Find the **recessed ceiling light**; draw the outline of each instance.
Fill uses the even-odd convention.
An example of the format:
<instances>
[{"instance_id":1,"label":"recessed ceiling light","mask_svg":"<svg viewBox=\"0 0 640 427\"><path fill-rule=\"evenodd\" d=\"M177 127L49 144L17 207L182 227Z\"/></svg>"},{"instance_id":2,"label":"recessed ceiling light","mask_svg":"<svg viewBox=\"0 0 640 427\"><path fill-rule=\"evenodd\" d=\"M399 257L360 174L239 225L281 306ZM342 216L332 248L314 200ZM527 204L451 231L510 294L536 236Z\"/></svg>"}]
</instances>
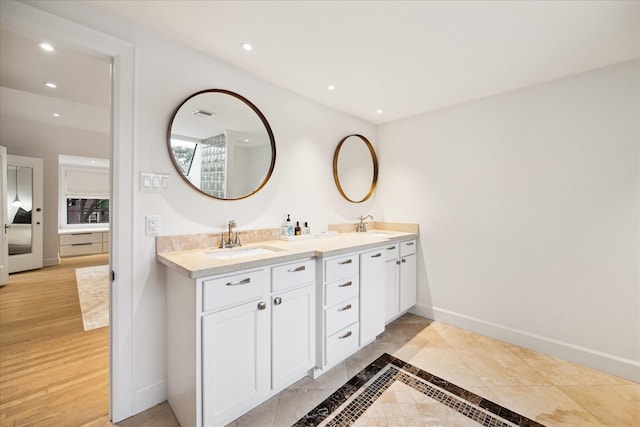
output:
<instances>
[{"instance_id":1,"label":"recessed ceiling light","mask_svg":"<svg viewBox=\"0 0 640 427\"><path fill-rule=\"evenodd\" d=\"M378 114L382 114L383 112L383 110L379 109L375 112Z\"/></svg>"},{"instance_id":2,"label":"recessed ceiling light","mask_svg":"<svg viewBox=\"0 0 640 427\"><path fill-rule=\"evenodd\" d=\"M41 42L43 43L39 43L40 48L48 52L51 52L55 50L53 46L50 44L46 42Z\"/></svg>"},{"instance_id":3,"label":"recessed ceiling light","mask_svg":"<svg viewBox=\"0 0 640 427\"><path fill-rule=\"evenodd\" d=\"M253 48L251 44L247 42L246 42L242 44L242 48L247 51L251 51Z\"/></svg>"},{"instance_id":4,"label":"recessed ceiling light","mask_svg":"<svg viewBox=\"0 0 640 427\"><path fill-rule=\"evenodd\" d=\"M60 117L60 114L58 113L53 113L53 117L57 117L56 118Z\"/></svg>"},{"instance_id":5,"label":"recessed ceiling light","mask_svg":"<svg viewBox=\"0 0 640 427\"><path fill-rule=\"evenodd\" d=\"M55 83L49 82L45 82L44 85L50 88L57 88L57 85Z\"/></svg>"},{"instance_id":6,"label":"recessed ceiling light","mask_svg":"<svg viewBox=\"0 0 640 427\"><path fill-rule=\"evenodd\" d=\"M335 88L335 85L329 84L331 85L328 85L327 89L331 91L335 90L336 86Z\"/></svg>"}]
</instances>

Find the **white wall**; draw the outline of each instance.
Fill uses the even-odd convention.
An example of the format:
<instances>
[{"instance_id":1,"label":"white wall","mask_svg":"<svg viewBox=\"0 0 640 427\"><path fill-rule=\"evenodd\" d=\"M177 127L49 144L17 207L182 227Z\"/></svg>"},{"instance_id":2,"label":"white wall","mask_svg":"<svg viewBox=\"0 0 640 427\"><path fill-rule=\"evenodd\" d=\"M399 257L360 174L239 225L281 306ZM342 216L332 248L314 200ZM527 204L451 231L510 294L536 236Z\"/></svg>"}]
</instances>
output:
<instances>
[{"instance_id":1,"label":"white wall","mask_svg":"<svg viewBox=\"0 0 640 427\"><path fill-rule=\"evenodd\" d=\"M386 219L420 223L422 258L419 264L418 312L431 317L639 380L640 347L639 206L640 74L639 61L632 61L379 126L380 179L374 212L383 212Z\"/></svg>"},{"instance_id":2,"label":"white wall","mask_svg":"<svg viewBox=\"0 0 640 427\"><path fill-rule=\"evenodd\" d=\"M43 209L43 257L44 265L54 265L59 263L58 254L59 250L58 241L58 196L59 192L58 185L59 180L58 159L59 154L73 155L108 159L111 155L111 144L109 135L96 132L84 131L50 125L28 120L2 116L0 120L0 143L7 147L8 154L39 158L43 159L44 166Z\"/></svg>"},{"instance_id":3,"label":"white wall","mask_svg":"<svg viewBox=\"0 0 640 427\"><path fill-rule=\"evenodd\" d=\"M131 206L131 220L134 225L133 265L135 269L133 284L133 353L134 414L166 399L165 352L165 300L164 267L155 261L155 238L144 234L145 215L160 215L161 235L168 235L224 231L229 219L236 219L239 229L278 228L288 212L293 220L308 221L313 230L326 229L327 224L346 221L356 223L356 218L371 209L373 199L357 206L342 199L334 185L332 171L332 155L339 141L347 134L360 133L368 137L375 144L375 126L346 114L342 114L260 80L227 64L155 36L139 31L72 2L29 2L47 11L133 44L135 49L134 114L134 180L131 184L134 194ZM219 201L195 192L178 176L169 158L166 137L169 120L176 107L190 94L208 88L221 88L237 92L252 101L268 119L276 139L277 157L272 178L260 192L249 198L236 201ZM163 193L143 193L138 190L139 175L143 170L170 174L169 189Z\"/></svg>"}]
</instances>

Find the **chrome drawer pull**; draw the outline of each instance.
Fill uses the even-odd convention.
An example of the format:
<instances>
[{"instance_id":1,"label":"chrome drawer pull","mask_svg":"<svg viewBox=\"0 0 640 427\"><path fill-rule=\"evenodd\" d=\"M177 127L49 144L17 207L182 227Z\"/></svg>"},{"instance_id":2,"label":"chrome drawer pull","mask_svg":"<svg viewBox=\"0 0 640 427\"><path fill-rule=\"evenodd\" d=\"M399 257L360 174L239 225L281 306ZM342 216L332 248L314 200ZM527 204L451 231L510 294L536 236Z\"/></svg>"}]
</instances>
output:
<instances>
[{"instance_id":1,"label":"chrome drawer pull","mask_svg":"<svg viewBox=\"0 0 640 427\"><path fill-rule=\"evenodd\" d=\"M306 270L306 266L304 265L303 265L296 268L288 269L288 272L297 272Z\"/></svg>"},{"instance_id":2,"label":"chrome drawer pull","mask_svg":"<svg viewBox=\"0 0 640 427\"><path fill-rule=\"evenodd\" d=\"M350 331L349 331L343 335L338 337L338 339L344 339L349 337L352 336L352 332Z\"/></svg>"},{"instance_id":3,"label":"chrome drawer pull","mask_svg":"<svg viewBox=\"0 0 640 427\"><path fill-rule=\"evenodd\" d=\"M340 265L349 264L353 263L352 262L352 259L350 259L343 261L339 262Z\"/></svg>"},{"instance_id":4,"label":"chrome drawer pull","mask_svg":"<svg viewBox=\"0 0 640 427\"><path fill-rule=\"evenodd\" d=\"M250 278L246 278L244 279L239 281L233 282L229 282L225 285L227 286L231 286L242 285L250 283L251 279Z\"/></svg>"},{"instance_id":5,"label":"chrome drawer pull","mask_svg":"<svg viewBox=\"0 0 640 427\"><path fill-rule=\"evenodd\" d=\"M387 250L395 250L396 248L396 246L391 246L393 247L388 247Z\"/></svg>"},{"instance_id":6,"label":"chrome drawer pull","mask_svg":"<svg viewBox=\"0 0 640 427\"><path fill-rule=\"evenodd\" d=\"M414 245L414 242L407 242L406 244L407 246L411 246Z\"/></svg>"},{"instance_id":7,"label":"chrome drawer pull","mask_svg":"<svg viewBox=\"0 0 640 427\"><path fill-rule=\"evenodd\" d=\"M377 253L379 254L372 255L371 258L375 258L383 256L382 255L381 253Z\"/></svg>"},{"instance_id":8,"label":"chrome drawer pull","mask_svg":"<svg viewBox=\"0 0 640 427\"><path fill-rule=\"evenodd\" d=\"M92 245L92 243L90 242L86 243L74 243L70 245L72 246L81 246Z\"/></svg>"},{"instance_id":9,"label":"chrome drawer pull","mask_svg":"<svg viewBox=\"0 0 640 427\"><path fill-rule=\"evenodd\" d=\"M352 305L350 304L349 304L344 307L337 310L339 311L344 311L348 310L352 308Z\"/></svg>"},{"instance_id":10,"label":"chrome drawer pull","mask_svg":"<svg viewBox=\"0 0 640 427\"><path fill-rule=\"evenodd\" d=\"M343 284L337 286L339 287L345 287L352 286L353 283L350 281Z\"/></svg>"}]
</instances>

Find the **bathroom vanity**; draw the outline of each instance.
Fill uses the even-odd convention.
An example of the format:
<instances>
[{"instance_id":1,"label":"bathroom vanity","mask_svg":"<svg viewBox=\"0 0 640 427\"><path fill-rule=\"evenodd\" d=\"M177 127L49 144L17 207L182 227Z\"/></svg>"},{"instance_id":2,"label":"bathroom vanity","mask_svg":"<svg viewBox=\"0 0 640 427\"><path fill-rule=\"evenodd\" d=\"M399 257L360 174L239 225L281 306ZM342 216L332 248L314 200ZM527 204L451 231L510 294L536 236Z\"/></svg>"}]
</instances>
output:
<instances>
[{"instance_id":1,"label":"bathroom vanity","mask_svg":"<svg viewBox=\"0 0 640 427\"><path fill-rule=\"evenodd\" d=\"M373 340L384 331L385 323L399 315L415 304L416 231L393 232L345 233L300 241L257 241L235 249L212 249L211 246L158 252L157 260L166 265L167 307L167 374L169 403L182 426L221 426L227 424L306 375L316 378Z\"/></svg>"}]
</instances>

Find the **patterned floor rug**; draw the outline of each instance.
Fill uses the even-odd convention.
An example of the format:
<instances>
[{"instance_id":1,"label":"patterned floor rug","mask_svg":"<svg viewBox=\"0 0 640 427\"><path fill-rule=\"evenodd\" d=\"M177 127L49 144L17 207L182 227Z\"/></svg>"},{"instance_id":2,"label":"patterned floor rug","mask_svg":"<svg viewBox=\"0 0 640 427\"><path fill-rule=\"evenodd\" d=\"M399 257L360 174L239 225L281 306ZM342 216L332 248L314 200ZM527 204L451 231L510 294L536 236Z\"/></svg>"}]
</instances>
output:
<instances>
[{"instance_id":1,"label":"patterned floor rug","mask_svg":"<svg viewBox=\"0 0 640 427\"><path fill-rule=\"evenodd\" d=\"M388 425L422 426L429 425L462 426L543 426L538 423L420 369L388 354L384 354L352 378L333 394L302 418L295 423L294 427L311 426L351 426L358 427Z\"/></svg>"},{"instance_id":2,"label":"patterned floor rug","mask_svg":"<svg viewBox=\"0 0 640 427\"><path fill-rule=\"evenodd\" d=\"M81 310L82 314L84 329L86 331L99 328L104 327L109 325L109 292L108 265L80 268L76 268L76 279Z\"/></svg>"}]
</instances>

